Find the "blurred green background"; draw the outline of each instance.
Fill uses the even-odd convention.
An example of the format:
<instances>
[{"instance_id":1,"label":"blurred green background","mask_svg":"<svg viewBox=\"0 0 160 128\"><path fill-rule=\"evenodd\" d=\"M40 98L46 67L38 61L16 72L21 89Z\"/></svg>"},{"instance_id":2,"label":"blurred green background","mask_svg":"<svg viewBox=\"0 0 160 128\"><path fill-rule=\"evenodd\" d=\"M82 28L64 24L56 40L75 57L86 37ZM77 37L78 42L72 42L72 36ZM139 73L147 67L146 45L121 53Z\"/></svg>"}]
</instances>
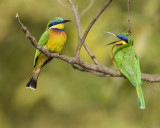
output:
<instances>
[{"instance_id":1,"label":"blurred green background","mask_svg":"<svg viewBox=\"0 0 160 128\"><path fill-rule=\"evenodd\" d=\"M60 60L55 59L42 69L41 73L38 80L38 87L36 91L28 90L25 87L31 75L33 68L33 61L35 49L24 35L15 17L16 13L18 12L22 21L27 27L33 36L38 40L45 29L48 21L52 18L58 16L71 20L73 22L65 24L65 29L68 36L67 43L61 53L73 57L77 44L78 38L76 25L73 13L69 12L55 0L1 0L0 3L0 86L0 128L108 128L160 128L160 104L159 100L160 94L160 83L151 83L143 82L143 88L146 104L146 110L139 109L138 101L135 88L126 80L122 78L115 78L105 77L101 78L85 72L81 72L73 69L71 65ZM145 73L160 74L160 49L160 0L131 0L130 12L132 33L135 39L134 46L141 62L141 71ZM107 31L116 33L128 31L128 23L127 0L114 0L111 4L94 25L88 35L86 41L89 47L101 64L116 69L110 58L110 54L111 46L105 47L105 44L117 40L117 38L105 33ZM106 0L94 0L93 5L87 13L81 17L81 23L83 32L92 19L102 7ZM75 0L73 1L78 7L79 12L82 12L89 4L91 0ZM84 49L81 49L81 57L88 62L92 62ZM70 6L65 0L62 1Z\"/></svg>"}]
</instances>

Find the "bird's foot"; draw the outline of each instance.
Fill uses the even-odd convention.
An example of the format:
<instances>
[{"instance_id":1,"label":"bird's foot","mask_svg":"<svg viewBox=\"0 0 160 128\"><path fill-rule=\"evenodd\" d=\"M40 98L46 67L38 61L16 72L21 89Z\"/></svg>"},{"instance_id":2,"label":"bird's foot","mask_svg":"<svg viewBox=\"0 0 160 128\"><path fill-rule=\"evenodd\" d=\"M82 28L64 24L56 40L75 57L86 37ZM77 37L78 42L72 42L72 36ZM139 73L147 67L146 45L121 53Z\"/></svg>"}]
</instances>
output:
<instances>
[{"instance_id":1,"label":"bird's foot","mask_svg":"<svg viewBox=\"0 0 160 128\"><path fill-rule=\"evenodd\" d=\"M57 56L58 58L61 54L57 52L57 54L56 52Z\"/></svg>"},{"instance_id":2,"label":"bird's foot","mask_svg":"<svg viewBox=\"0 0 160 128\"><path fill-rule=\"evenodd\" d=\"M53 52L51 51L49 52L55 53L58 58L60 55L63 55L57 52Z\"/></svg>"}]
</instances>

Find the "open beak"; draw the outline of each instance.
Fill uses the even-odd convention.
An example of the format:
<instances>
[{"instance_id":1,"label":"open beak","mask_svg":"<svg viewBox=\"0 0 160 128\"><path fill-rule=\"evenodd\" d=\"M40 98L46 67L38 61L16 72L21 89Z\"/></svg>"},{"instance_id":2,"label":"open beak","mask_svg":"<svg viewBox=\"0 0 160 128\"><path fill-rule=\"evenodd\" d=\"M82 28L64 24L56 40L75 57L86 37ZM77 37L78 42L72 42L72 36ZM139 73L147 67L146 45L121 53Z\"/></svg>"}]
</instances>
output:
<instances>
[{"instance_id":1,"label":"open beak","mask_svg":"<svg viewBox=\"0 0 160 128\"><path fill-rule=\"evenodd\" d=\"M110 43L104 46L106 46L112 44L119 45L119 46L124 44L127 43L123 40L118 40L120 41L117 41Z\"/></svg>"},{"instance_id":2,"label":"open beak","mask_svg":"<svg viewBox=\"0 0 160 128\"><path fill-rule=\"evenodd\" d=\"M71 22L71 20L63 20L61 23Z\"/></svg>"},{"instance_id":3,"label":"open beak","mask_svg":"<svg viewBox=\"0 0 160 128\"><path fill-rule=\"evenodd\" d=\"M111 43L104 45L107 46L113 44L118 45L122 45L126 43L124 40L118 40L120 41L115 41ZM116 34L109 32L105 32L108 33L119 38Z\"/></svg>"},{"instance_id":4,"label":"open beak","mask_svg":"<svg viewBox=\"0 0 160 128\"><path fill-rule=\"evenodd\" d=\"M105 32L107 33L117 37L117 35L113 33L109 32Z\"/></svg>"},{"instance_id":5,"label":"open beak","mask_svg":"<svg viewBox=\"0 0 160 128\"><path fill-rule=\"evenodd\" d=\"M112 42L105 45L106 46L117 43L118 42L120 41L114 41L116 42Z\"/></svg>"},{"instance_id":6,"label":"open beak","mask_svg":"<svg viewBox=\"0 0 160 128\"><path fill-rule=\"evenodd\" d=\"M117 43L119 41L114 41L114 42L106 44L105 46L106 46ZM113 33L109 32L105 32L107 33L117 37L117 35Z\"/></svg>"}]
</instances>

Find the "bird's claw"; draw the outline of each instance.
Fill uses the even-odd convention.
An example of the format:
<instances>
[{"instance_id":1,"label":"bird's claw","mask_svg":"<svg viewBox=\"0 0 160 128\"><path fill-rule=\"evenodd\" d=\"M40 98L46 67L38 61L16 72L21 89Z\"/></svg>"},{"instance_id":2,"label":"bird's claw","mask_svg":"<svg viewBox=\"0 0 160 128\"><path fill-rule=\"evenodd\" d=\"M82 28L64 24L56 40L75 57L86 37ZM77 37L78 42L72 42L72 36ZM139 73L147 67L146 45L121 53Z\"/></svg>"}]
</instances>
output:
<instances>
[{"instance_id":1,"label":"bird's claw","mask_svg":"<svg viewBox=\"0 0 160 128\"><path fill-rule=\"evenodd\" d=\"M57 58L58 57L61 55L59 53L55 53L57 54Z\"/></svg>"},{"instance_id":2,"label":"bird's claw","mask_svg":"<svg viewBox=\"0 0 160 128\"><path fill-rule=\"evenodd\" d=\"M69 61L69 63L71 63L73 59L71 58Z\"/></svg>"}]
</instances>

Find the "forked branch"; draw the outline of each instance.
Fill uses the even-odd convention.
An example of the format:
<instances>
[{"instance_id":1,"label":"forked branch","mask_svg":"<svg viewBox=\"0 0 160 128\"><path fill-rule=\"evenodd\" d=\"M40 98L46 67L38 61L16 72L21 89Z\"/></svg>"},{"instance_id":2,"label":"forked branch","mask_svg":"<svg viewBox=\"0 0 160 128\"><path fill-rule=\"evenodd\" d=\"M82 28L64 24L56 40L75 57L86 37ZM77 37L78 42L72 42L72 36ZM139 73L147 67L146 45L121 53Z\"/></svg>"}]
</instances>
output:
<instances>
[{"instance_id":1,"label":"forked branch","mask_svg":"<svg viewBox=\"0 0 160 128\"><path fill-rule=\"evenodd\" d=\"M80 17L82 17L92 6L94 2L94 0L91 0L91 1L87 8L86 8L81 12Z\"/></svg>"},{"instance_id":2,"label":"forked branch","mask_svg":"<svg viewBox=\"0 0 160 128\"><path fill-rule=\"evenodd\" d=\"M72 8L72 10L74 14L75 18L78 31L78 37L79 37L77 49L75 53L75 56L78 57L79 57L79 54L77 54L77 51L79 51L79 46L82 39L82 31L80 21L80 17L76 8L73 2L71 1L73 0L68 0L68 1L70 4ZM93 61L96 65L99 65L99 63L91 51L88 47L86 43L84 42L83 41L83 45L85 49ZM75 67L74 65L73 67Z\"/></svg>"},{"instance_id":3,"label":"forked branch","mask_svg":"<svg viewBox=\"0 0 160 128\"><path fill-rule=\"evenodd\" d=\"M69 57L65 55L60 55L57 53L53 53L48 50L45 46L39 46L39 45L35 39L30 33L26 27L23 25L24 24L20 21L18 13L17 15L16 13L16 17L25 35L30 41L33 46L37 49L44 53L46 56L51 57L57 58L62 60L70 64L75 65L79 65L73 68L75 68L81 71L89 72L95 75L102 77L110 76L111 77L123 77L119 70L115 70L104 66L102 65L93 64L86 62L79 57ZM111 1L112 0L108 0L98 14L97 14L89 25L84 34L80 42L81 45L83 45L86 37L87 37L89 31L98 18L106 8L109 4ZM159 74L157 75L146 74L142 73L141 76L142 80L149 82L160 82L160 76ZM69 0L67 0L71 2L73 1ZM73 8L72 9L73 11Z\"/></svg>"},{"instance_id":4,"label":"forked branch","mask_svg":"<svg viewBox=\"0 0 160 128\"><path fill-rule=\"evenodd\" d=\"M96 21L99 17L104 11L112 1L113 0L108 0L104 5L102 8L93 19L90 23L85 31L85 32L81 40L81 43L80 41L78 45L78 49L76 53L76 54L78 57L81 49L81 45L82 46L90 30Z\"/></svg>"}]
</instances>

